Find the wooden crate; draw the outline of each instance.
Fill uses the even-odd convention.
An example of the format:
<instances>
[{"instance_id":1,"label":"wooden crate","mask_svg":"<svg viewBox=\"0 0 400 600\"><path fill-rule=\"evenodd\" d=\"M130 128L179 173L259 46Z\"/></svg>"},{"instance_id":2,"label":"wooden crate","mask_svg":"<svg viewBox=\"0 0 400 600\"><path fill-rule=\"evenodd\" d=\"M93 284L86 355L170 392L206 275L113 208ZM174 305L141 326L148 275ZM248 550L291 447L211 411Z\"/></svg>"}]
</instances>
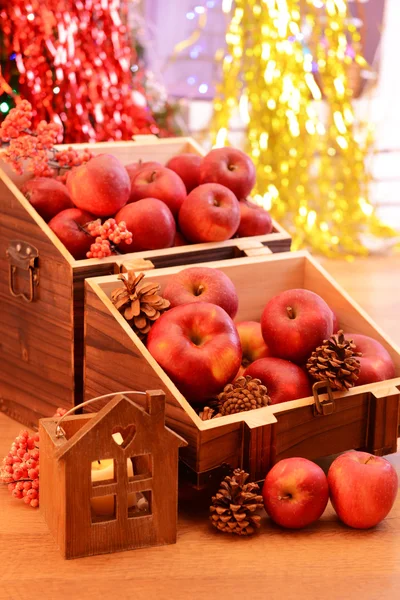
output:
<instances>
[{"instance_id":1,"label":"wooden crate","mask_svg":"<svg viewBox=\"0 0 400 600\"><path fill-rule=\"evenodd\" d=\"M290 288L305 288L320 294L339 316L340 325L347 332L365 334L378 340L387 348L396 365L396 379L356 387L345 393L334 393L334 405L328 403L326 396L322 397L326 414L315 417L313 396L306 398L203 422L112 304L110 297L111 291L119 284L115 275L86 280L85 329L85 394L86 400L105 393L132 389L143 390L158 387L165 390L167 398L167 424L190 443L181 452L181 458L196 475L197 484L207 480L215 469L227 463L232 466L242 466L256 478L263 477L270 465L283 458L294 456L313 458L329 455L354 448L363 449L378 455L396 452L400 380L400 349L390 342L385 335L307 252L295 252L243 258L207 264L220 269L228 275L236 286L239 297L239 309L236 321L259 320L265 303L276 294ZM159 282L163 288L171 275L185 267L154 270L150 278Z\"/></svg>"},{"instance_id":2,"label":"wooden crate","mask_svg":"<svg viewBox=\"0 0 400 600\"><path fill-rule=\"evenodd\" d=\"M18 177L4 164L0 170L0 362L0 409L16 419L28 425L37 425L38 418L53 415L55 406L69 407L81 400L82 392L83 324L83 282L85 278L113 273L126 261L151 258L158 267L208 260L218 260L242 254L241 246L249 248L261 244L276 252L290 249L291 237L275 222L274 231L269 235L238 239L220 243L191 245L152 252L135 253L103 259L75 260L17 188L27 176ZM78 149L89 146L94 154L112 153L125 164L139 159L165 162L172 156L181 152L203 153L201 149L191 138L176 138L160 140L151 136L139 136L138 141L89 145L74 145ZM29 296L32 279L33 301L28 302L21 297L15 298L10 291L10 272L14 289ZM31 251L29 257L25 252L28 247Z\"/></svg>"}]
</instances>

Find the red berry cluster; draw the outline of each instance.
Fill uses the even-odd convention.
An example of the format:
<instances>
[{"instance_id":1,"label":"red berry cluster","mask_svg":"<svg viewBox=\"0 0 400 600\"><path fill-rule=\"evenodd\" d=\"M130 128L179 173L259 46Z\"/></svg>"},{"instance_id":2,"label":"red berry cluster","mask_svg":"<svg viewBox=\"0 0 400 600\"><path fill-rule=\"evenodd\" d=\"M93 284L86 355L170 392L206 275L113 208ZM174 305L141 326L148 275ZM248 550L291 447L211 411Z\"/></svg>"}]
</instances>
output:
<instances>
[{"instance_id":1,"label":"red berry cluster","mask_svg":"<svg viewBox=\"0 0 400 600\"><path fill-rule=\"evenodd\" d=\"M38 446L39 438L38 434L30 435L28 431L22 431L13 443L6 457L4 458L0 473L1 482L8 483L8 488L14 497L19 499L23 499L25 503L35 508L39 506L39 450Z\"/></svg>"},{"instance_id":2,"label":"red berry cluster","mask_svg":"<svg viewBox=\"0 0 400 600\"><path fill-rule=\"evenodd\" d=\"M30 435L28 431L21 431L11 446L10 450L0 466L0 483L7 483L9 490L15 498L23 499L25 503L34 508L39 507L39 434L34 434ZM53 417L61 417L68 411L63 408L59 408Z\"/></svg>"},{"instance_id":3,"label":"red berry cluster","mask_svg":"<svg viewBox=\"0 0 400 600\"><path fill-rule=\"evenodd\" d=\"M128 244L132 244L132 233L127 230L126 222L122 221L118 224L116 222L114 218L108 219L102 224L100 219L90 222L86 227L89 233L95 238L95 242L87 253L87 258L103 258L112 255L112 245L114 246L120 244L122 240Z\"/></svg>"},{"instance_id":4,"label":"red berry cluster","mask_svg":"<svg viewBox=\"0 0 400 600\"><path fill-rule=\"evenodd\" d=\"M54 159L58 164L60 168L70 168L79 166L89 161L94 155L87 149L82 150L80 153L71 147L64 150L58 151L54 154Z\"/></svg>"},{"instance_id":5,"label":"red berry cluster","mask_svg":"<svg viewBox=\"0 0 400 600\"><path fill-rule=\"evenodd\" d=\"M43 120L38 125L36 131L31 131L33 112L31 104L23 99L14 109L12 109L0 126L0 142L8 144L3 156L4 160L9 163L17 173L22 174L24 168L32 171L36 177L53 177L59 169L67 170L88 162L93 154L88 150L84 150L80 153L70 147L66 150L56 151L54 147L57 142L62 131L62 126L55 122L48 123ZM67 174L66 172L58 176L62 181L66 180ZM49 161L51 151L54 157ZM24 165L25 160L28 164Z\"/></svg>"},{"instance_id":6,"label":"red berry cluster","mask_svg":"<svg viewBox=\"0 0 400 600\"><path fill-rule=\"evenodd\" d=\"M31 104L27 100L22 100L18 105L18 106L11 110L0 126L0 138L3 143L6 143L13 139L18 138L22 133L31 128L33 113Z\"/></svg>"}]
</instances>

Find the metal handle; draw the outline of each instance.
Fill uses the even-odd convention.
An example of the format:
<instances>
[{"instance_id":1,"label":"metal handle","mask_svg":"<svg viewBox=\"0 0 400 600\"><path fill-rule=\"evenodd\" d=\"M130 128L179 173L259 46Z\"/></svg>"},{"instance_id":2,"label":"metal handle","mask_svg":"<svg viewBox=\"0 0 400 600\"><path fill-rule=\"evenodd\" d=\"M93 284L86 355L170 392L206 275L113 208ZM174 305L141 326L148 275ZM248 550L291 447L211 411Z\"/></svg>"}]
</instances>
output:
<instances>
[{"instance_id":1,"label":"metal handle","mask_svg":"<svg viewBox=\"0 0 400 600\"><path fill-rule=\"evenodd\" d=\"M33 246L27 242L15 240L10 242L10 247L6 250L6 254L9 260L9 290L12 296L18 298L20 297L28 303L33 302L34 298L34 289L39 283L39 269L37 265L37 260L39 256L38 250ZM16 289L16 276L18 268L29 272L29 294L22 292L18 292Z\"/></svg>"},{"instance_id":2,"label":"metal handle","mask_svg":"<svg viewBox=\"0 0 400 600\"><path fill-rule=\"evenodd\" d=\"M78 409L102 399L110 397L114 397L119 394L128 395L136 394L137 395L146 395L146 393L144 392L130 390L128 391L124 391L111 393L103 395L93 398L73 407L60 417L57 423L55 433L56 438L65 437L67 436L64 430L61 426L61 422L68 416L74 413Z\"/></svg>"},{"instance_id":3,"label":"metal handle","mask_svg":"<svg viewBox=\"0 0 400 600\"><path fill-rule=\"evenodd\" d=\"M314 416L322 416L332 414L335 410L335 401L333 395L332 389L328 381L320 381L315 383L312 388L315 404L313 405L314 411ZM328 399L321 402L318 391L321 389L327 389Z\"/></svg>"}]
</instances>

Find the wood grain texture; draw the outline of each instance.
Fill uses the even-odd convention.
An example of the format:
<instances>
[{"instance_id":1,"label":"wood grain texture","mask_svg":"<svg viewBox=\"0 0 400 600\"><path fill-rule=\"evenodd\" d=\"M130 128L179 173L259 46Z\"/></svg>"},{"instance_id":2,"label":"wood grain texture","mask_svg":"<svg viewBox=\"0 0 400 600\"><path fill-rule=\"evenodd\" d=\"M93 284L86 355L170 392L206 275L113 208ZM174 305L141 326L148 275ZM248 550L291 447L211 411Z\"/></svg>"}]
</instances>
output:
<instances>
[{"instance_id":1,"label":"wood grain texture","mask_svg":"<svg viewBox=\"0 0 400 600\"><path fill-rule=\"evenodd\" d=\"M224 271L235 285L239 298L237 321L258 320L267 301L284 290L294 288L306 288L320 295L338 315L340 323L346 330L372 336L383 344L392 356L397 369L396 378L390 381L355 387L346 393L334 392L336 407L334 414L316 418L313 409L314 399L310 397L204 422L195 414L190 404L190 398L185 399L178 391L164 371L160 368L110 301L111 292L120 285L116 275L87 281L86 321L85 398L105 393L121 391L137 385L139 389L158 386L166 391L168 400L167 423L189 441L189 445L182 453L183 460L197 473L203 473L227 463L234 467L245 464L256 478L262 477L267 467L281 458L299 455L312 459L354 448L366 448L379 454L395 451L397 435L400 379L400 349L388 340L384 333L310 255L303 252L241 258L207 264ZM151 270L151 280L159 283L162 291L171 276L186 267L178 267Z\"/></svg>"},{"instance_id":2,"label":"wood grain texture","mask_svg":"<svg viewBox=\"0 0 400 600\"><path fill-rule=\"evenodd\" d=\"M40 495L41 509L58 546L64 558L74 558L137 548L175 543L176 539L178 477L178 448L187 445L185 441L165 426L165 394L160 391L150 391L145 394L146 410L135 403L133 398L117 395L92 418L69 416L65 429L66 436L61 438L56 437L57 419L44 419L40 421L40 435L44 442L44 452L41 456ZM91 482L92 462L113 459L114 480L98 485ZM115 514L99 520L92 514L90 498L114 495ZM130 512L128 504L128 493L140 492L148 499L149 505L146 514ZM113 440L112 433L133 430L120 446ZM129 477L126 462L132 459L134 464L133 476ZM135 471L136 467L140 468L139 460L145 468L143 473ZM71 424L75 429L75 434L71 430Z\"/></svg>"},{"instance_id":3,"label":"wood grain texture","mask_svg":"<svg viewBox=\"0 0 400 600\"><path fill-rule=\"evenodd\" d=\"M142 600L157 598L164 600L219 600L240 595L249 600L282 600L305 600L313 597L328 600L393 600L400 595L400 495L387 519L372 531L351 530L339 523L330 504L319 522L301 531L282 531L263 514L260 533L252 538L234 538L215 531L208 523L209 492L201 493L182 487L180 493L177 540L175 545L144 549L68 561L62 559L41 514L11 497L5 486L0 486L0 560L2 567L0 600L13 600L27 597L27 590L32 590L43 600L66 599L95 600L99 597ZM21 426L0 414L0 457L6 453ZM400 473L400 454L393 454L387 458ZM327 469L329 460L321 465Z\"/></svg>"}]
</instances>

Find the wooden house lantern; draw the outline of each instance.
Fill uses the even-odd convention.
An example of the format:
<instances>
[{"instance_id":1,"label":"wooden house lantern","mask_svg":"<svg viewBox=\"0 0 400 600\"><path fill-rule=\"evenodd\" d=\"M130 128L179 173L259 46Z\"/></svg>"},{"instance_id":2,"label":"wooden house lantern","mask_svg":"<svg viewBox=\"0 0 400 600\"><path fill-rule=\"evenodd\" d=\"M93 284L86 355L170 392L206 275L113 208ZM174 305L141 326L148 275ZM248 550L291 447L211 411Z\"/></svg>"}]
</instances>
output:
<instances>
[{"instance_id":1,"label":"wooden house lantern","mask_svg":"<svg viewBox=\"0 0 400 600\"><path fill-rule=\"evenodd\" d=\"M54 418L40 420L40 505L46 521L64 557L68 559L137 548L175 543L177 526L178 462L178 448L187 444L183 439L165 426L165 394L161 391L149 391L145 393L136 392L145 402L143 407L124 394L115 395L99 412L63 417L63 428L59 427L62 421Z\"/></svg>"}]
</instances>

